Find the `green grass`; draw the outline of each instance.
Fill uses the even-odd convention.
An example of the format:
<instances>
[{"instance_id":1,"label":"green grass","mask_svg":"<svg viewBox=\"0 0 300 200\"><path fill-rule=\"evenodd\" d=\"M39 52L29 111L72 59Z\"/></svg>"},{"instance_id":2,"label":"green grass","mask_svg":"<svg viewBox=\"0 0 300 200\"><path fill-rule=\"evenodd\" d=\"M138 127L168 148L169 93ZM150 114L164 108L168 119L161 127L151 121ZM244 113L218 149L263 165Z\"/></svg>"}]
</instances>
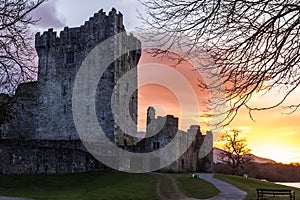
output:
<instances>
[{"instance_id":1,"label":"green grass","mask_svg":"<svg viewBox=\"0 0 300 200\"><path fill-rule=\"evenodd\" d=\"M10 175L0 175L0 196L4 196L25 197L37 199L60 199L65 200L70 199L74 200L78 199L82 200L87 199L91 200L110 199L141 199L150 200L157 199L156 190L156 179L153 175L147 174L132 174L117 172L92 172L88 173L63 175L38 175L34 176L32 175L28 176Z\"/></svg>"},{"instance_id":2,"label":"green grass","mask_svg":"<svg viewBox=\"0 0 300 200\"><path fill-rule=\"evenodd\" d=\"M246 200L252 200L257 199L256 189L258 188L273 189L292 189L296 194L296 200L300 200L300 189L296 188L279 185L270 182L262 181L256 179L250 178L246 178L238 176L226 175L221 174L217 174L213 176L218 179L222 180L236 186L238 188L248 193L247 194ZM279 198L276 199L286 199L281 197ZM274 198L270 198L268 199L273 199L274 200Z\"/></svg>"},{"instance_id":3,"label":"green grass","mask_svg":"<svg viewBox=\"0 0 300 200\"><path fill-rule=\"evenodd\" d=\"M172 180L169 175L158 174L154 175L156 176L157 180L159 183L158 187L159 191L159 197L162 198L172 199L173 195L174 197L174 192L175 188L173 186Z\"/></svg>"},{"instance_id":4,"label":"green grass","mask_svg":"<svg viewBox=\"0 0 300 200\"><path fill-rule=\"evenodd\" d=\"M90 173L85 173L62 175L0 175L0 196L24 197L27 198L51 200L59 199L60 200L113 200L121 200L126 199L131 200L153 200L158 199L156 189L158 180L160 183L160 191L162 196L172 198L177 195L174 186L172 179L176 181L179 190L185 195L189 197L199 198L203 199L212 197L218 193L218 190L211 184L200 179L192 179L190 174L131 174L119 172L88 172Z\"/></svg>"},{"instance_id":5,"label":"green grass","mask_svg":"<svg viewBox=\"0 0 300 200\"><path fill-rule=\"evenodd\" d=\"M62 175L0 175L0 196L7 196L24 197L38 199L53 200L57 199L62 200L113 200L121 200L125 199L132 200L153 200L158 199L156 189L157 181L160 181L160 192L166 197L174 195L172 177L176 181L178 188L185 196L202 199L210 198L220 193L212 184L200 179L193 179L189 173L179 174L131 174L119 172L90 172L86 173ZM257 198L256 193L256 188L291 188L255 179L236 176L218 174L214 177L223 180L234 185L248 193L246 200L252 200ZM296 193L296 199L300 200L300 189L292 188Z\"/></svg>"},{"instance_id":6,"label":"green grass","mask_svg":"<svg viewBox=\"0 0 300 200\"><path fill-rule=\"evenodd\" d=\"M218 194L220 192L219 191L215 186L208 182L201 179L195 179L191 177L191 174L174 174L173 177L175 177L177 181L177 184L180 190L188 197L190 197L202 199L210 198Z\"/></svg>"}]
</instances>

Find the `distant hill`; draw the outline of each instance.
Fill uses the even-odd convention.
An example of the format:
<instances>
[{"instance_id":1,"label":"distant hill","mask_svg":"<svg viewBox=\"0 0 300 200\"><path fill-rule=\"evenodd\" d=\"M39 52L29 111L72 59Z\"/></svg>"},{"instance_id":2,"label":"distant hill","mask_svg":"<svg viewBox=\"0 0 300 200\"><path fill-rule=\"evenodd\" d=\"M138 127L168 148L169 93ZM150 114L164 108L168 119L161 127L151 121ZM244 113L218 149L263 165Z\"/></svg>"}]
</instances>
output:
<instances>
[{"instance_id":1,"label":"distant hill","mask_svg":"<svg viewBox=\"0 0 300 200\"><path fill-rule=\"evenodd\" d=\"M256 163L265 164L275 164L277 163L273 160L265 158L260 157L253 154L252 155L252 162ZM223 163L219 160L220 156L220 153L225 151L219 148L215 147L214 147L213 151L214 159L214 163Z\"/></svg>"}]
</instances>

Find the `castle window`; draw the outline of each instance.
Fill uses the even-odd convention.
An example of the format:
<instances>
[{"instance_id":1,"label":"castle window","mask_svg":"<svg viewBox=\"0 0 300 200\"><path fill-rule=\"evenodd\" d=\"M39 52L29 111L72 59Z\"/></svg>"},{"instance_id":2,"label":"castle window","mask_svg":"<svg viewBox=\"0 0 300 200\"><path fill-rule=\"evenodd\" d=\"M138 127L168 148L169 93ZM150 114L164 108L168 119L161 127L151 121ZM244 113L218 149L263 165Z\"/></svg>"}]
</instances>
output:
<instances>
[{"instance_id":1,"label":"castle window","mask_svg":"<svg viewBox=\"0 0 300 200\"><path fill-rule=\"evenodd\" d=\"M104 120L106 118L106 114L105 111L102 111L100 114L101 119Z\"/></svg>"},{"instance_id":2,"label":"castle window","mask_svg":"<svg viewBox=\"0 0 300 200\"><path fill-rule=\"evenodd\" d=\"M63 86L62 96L66 96L66 86Z\"/></svg>"},{"instance_id":3,"label":"castle window","mask_svg":"<svg viewBox=\"0 0 300 200\"><path fill-rule=\"evenodd\" d=\"M129 83L127 81L126 86L126 92L128 92L129 88Z\"/></svg>"},{"instance_id":4,"label":"castle window","mask_svg":"<svg viewBox=\"0 0 300 200\"><path fill-rule=\"evenodd\" d=\"M65 104L63 110L64 114L66 114L67 109Z\"/></svg>"},{"instance_id":5,"label":"castle window","mask_svg":"<svg viewBox=\"0 0 300 200\"><path fill-rule=\"evenodd\" d=\"M153 149L159 149L160 147L160 143L158 142L153 142Z\"/></svg>"},{"instance_id":6,"label":"castle window","mask_svg":"<svg viewBox=\"0 0 300 200\"><path fill-rule=\"evenodd\" d=\"M90 115L90 108L91 107L87 106L87 115Z\"/></svg>"},{"instance_id":7,"label":"castle window","mask_svg":"<svg viewBox=\"0 0 300 200\"><path fill-rule=\"evenodd\" d=\"M75 56L74 52L70 51L71 52L67 52L65 55L65 63L68 64L74 64L75 62Z\"/></svg>"}]
</instances>

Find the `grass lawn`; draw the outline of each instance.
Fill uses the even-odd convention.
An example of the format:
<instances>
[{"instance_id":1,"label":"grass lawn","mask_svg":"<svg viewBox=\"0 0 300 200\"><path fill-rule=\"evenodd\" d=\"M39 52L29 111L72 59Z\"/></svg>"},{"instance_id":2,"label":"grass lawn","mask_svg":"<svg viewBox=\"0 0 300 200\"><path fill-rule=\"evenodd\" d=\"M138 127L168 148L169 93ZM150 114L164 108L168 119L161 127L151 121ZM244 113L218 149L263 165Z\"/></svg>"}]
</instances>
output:
<instances>
[{"instance_id":1,"label":"grass lawn","mask_svg":"<svg viewBox=\"0 0 300 200\"><path fill-rule=\"evenodd\" d=\"M190 174L167 174L163 175L159 174L133 174L118 172L99 172L92 172L75 174L59 175L0 175L0 196L23 197L37 199L56 200L54 199L65 200L105 200L154 200L158 199L156 188L157 181L160 181L160 190L164 196L172 195L175 196L172 185L172 177L176 182L179 189L184 194L189 197L206 199L215 195L219 192L213 185L200 179L192 179Z\"/></svg>"},{"instance_id":2,"label":"grass lawn","mask_svg":"<svg viewBox=\"0 0 300 200\"><path fill-rule=\"evenodd\" d=\"M221 174L215 174L214 177L221 180L225 181L233 185L242 190L247 192L247 195L246 200L250 200L257 199L256 189L258 188L275 189L292 189L296 194L296 200L300 200L300 189L296 188L279 185L270 182L262 181L256 179L240 177L240 176L225 175ZM290 199L281 197L280 198L276 198L276 199ZM275 198L268 198L274 200Z\"/></svg>"},{"instance_id":3,"label":"grass lawn","mask_svg":"<svg viewBox=\"0 0 300 200\"><path fill-rule=\"evenodd\" d=\"M62 175L32 175L28 176L22 175L23 176L15 175L0 175L0 196L6 196L25 197L37 199L76 199L80 200L89 199L89 200L112 199L116 200L121 199L146 199L153 200L157 199L156 192L156 178L150 174L132 174L117 172L89 172L89 173Z\"/></svg>"},{"instance_id":4,"label":"grass lawn","mask_svg":"<svg viewBox=\"0 0 300 200\"><path fill-rule=\"evenodd\" d=\"M177 195L172 180L169 175L165 174L155 174L156 177L158 182L159 182L158 188L159 190L159 196L160 198L173 199L171 198Z\"/></svg>"},{"instance_id":5,"label":"grass lawn","mask_svg":"<svg viewBox=\"0 0 300 200\"><path fill-rule=\"evenodd\" d=\"M220 192L219 191L215 186L208 182L201 179L195 179L191 177L191 174L173 174L175 175L171 175L176 178L179 189L188 197L190 197L202 199L210 198L218 194Z\"/></svg>"}]
</instances>

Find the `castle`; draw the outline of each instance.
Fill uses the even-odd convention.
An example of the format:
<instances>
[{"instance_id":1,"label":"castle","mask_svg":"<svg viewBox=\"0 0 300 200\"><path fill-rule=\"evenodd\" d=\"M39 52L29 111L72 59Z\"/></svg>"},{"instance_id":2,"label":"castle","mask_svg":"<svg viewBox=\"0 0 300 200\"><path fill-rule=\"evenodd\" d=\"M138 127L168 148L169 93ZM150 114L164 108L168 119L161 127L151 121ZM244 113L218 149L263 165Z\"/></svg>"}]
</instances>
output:
<instances>
[{"instance_id":1,"label":"castle","mask_svg":"<svg viewBox=\"0 0 300 200\"><path fill-rule=\"evenodd\" d=\"M101 10L79 27L73 28L65 27L59 36L51 28L42 34L36 33L35 44L39 59L38 70L38 81L20 84L12 98L2 95L0 101L12 101L10 109L14 117L10 122L1 126L0 155L0 173L11 174L39 174L44 173L48 174L71 173L107 169L109 168L97 160L89 153L81 142L75 127L72 112L72 91L76 74L81 64L88 54L100 43L118 33L126 32L124 27L122 14L113 9L107 14ZM128 71L136 68L141 55L141 42L132 35L126 35L120 43L120 48L137 49L118 58L105 70L98 85L96 93L96 106L98 122L111 142L124 149L131 151L148 152L162 147L169 142L178 130L178 119L171 116L166 117L166 124L158 134L138 141L138 139L124 134L115 122L111 105L111 98L115 85L122 75ZM202 170L211 170L212 157L211 153L204 158L198 158L199 149L205 138L201 133L199 126L192 126L198 133L193 142L190 149L176 162L168 168L173 171ZM137 109L138 101L136 91L130 98L129 113L132 120L137 123ZM159 124L161 120L155 118L155 112L153 108L148 109L148 120ZM129 81L137 88L137 78ZM113 101L118 101L120 93L116 92ZM151 134L152 127L148 126L146 134ZM181 132L182 137L188 137L187 133Z\"/></svg>"}]
</instances>

